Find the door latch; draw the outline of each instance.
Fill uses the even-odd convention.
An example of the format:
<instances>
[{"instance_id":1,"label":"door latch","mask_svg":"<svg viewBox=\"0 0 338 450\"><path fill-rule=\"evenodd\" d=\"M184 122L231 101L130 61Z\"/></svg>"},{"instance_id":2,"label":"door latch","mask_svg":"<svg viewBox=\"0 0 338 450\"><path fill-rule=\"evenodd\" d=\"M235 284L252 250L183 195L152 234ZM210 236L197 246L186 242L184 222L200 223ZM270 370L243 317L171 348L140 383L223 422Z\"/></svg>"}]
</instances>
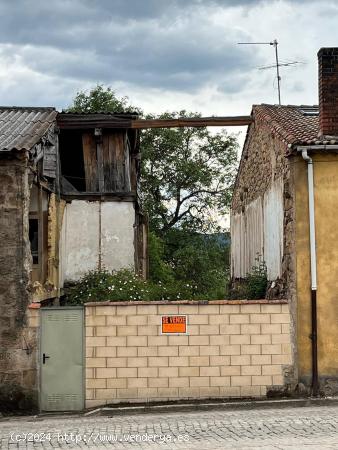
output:
<instances>
[{"instance_id":1,"label":"door latch","mask_svg":"<svg viewBox=\"0 0 338 450\"><path fill-rule=\"evenodd\" d=\"M51 357L49 356L44 353L43 354L43 364L45 364L47 358L48 359Z\"/></svg>"}]
</instances>

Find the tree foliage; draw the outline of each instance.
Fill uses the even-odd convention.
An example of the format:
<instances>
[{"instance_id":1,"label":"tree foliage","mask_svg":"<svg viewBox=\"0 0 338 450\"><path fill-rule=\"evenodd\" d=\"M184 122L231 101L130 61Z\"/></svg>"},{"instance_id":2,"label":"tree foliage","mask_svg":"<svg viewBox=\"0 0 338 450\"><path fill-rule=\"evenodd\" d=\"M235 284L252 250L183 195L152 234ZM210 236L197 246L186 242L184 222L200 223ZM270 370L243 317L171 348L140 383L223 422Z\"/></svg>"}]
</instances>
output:
<instances>
[{"instance_id":1,"label":"tree foliage","mask_svg":"<svg viewBox=\"0 0 338 450\"><path fill-rule=\"evenodd\" d=\"M141 112L141 110L132 106L129 102L129 98L125 96L125 97L118 98L114 90L101 84L98 84L88 92L82 91L77 92L72 105L66 110L69 112L87 113L100 112L110 112L114 113L129 112Z\"/></svg>"},{"instance_id":2,"label":"tree foliage","mask_svg":"<svg viewBox=\"0 0 338 450\"><path fill-rule=\"evenodd\" d=\"M184 282L189 286L193 287L196 293L199 298L210 299L221 299L225 297L226 293L226 280L228 275L227 270L229 258L229 240L227 234L222 233L209 235L198 233L194 233L183 230L173 228L161 237L157 236L152 232L149 237L150 277L153 282L178 283Z\"/></svg>"},{"instance_id":3,"label":"tree foliage","mask_svg":"<svg viewBox=\"0 0 338 450\"><path fill-rule=\"evenodd\" d=\"M151 228L162 235L170 229L177 227L193 231L211 231L217 228L215 216L215 211L226 214L229 206L232 188L235 176L237 159L237 142L235 137L223 131L213 134L206 128L176 128L172 129L156 128L143 131L141 143L142 153L142 191L144 207L148 211ZM158 118L163 119L182 117L198 117L198 113L178 112L161 114Z\"/></svg>"}]
</instances>

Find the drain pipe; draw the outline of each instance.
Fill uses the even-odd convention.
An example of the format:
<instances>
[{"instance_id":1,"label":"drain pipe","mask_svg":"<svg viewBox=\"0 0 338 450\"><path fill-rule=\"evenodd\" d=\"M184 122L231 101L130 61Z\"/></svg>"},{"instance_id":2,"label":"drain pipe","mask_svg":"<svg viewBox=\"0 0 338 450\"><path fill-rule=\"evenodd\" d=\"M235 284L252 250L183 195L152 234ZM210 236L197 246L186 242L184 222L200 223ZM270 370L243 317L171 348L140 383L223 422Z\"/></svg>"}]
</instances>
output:
<instances>
[{"instance_id":1,"label":"drain pipe","mask_svg":"<svg viewBox=\"0 0 338 450\"><path fill-rule=\"evenodd\" d=\"M315 219L314 194L313 160L307 153L308 149L300 148L302 157L307 163L308 187L309 218L310 244L310 256L311 278L311 333L310 337L312 342L312 395L316 397L319 392L318 367L317 336L317 273L316 250Z\"/></svg>"}]
</instances>

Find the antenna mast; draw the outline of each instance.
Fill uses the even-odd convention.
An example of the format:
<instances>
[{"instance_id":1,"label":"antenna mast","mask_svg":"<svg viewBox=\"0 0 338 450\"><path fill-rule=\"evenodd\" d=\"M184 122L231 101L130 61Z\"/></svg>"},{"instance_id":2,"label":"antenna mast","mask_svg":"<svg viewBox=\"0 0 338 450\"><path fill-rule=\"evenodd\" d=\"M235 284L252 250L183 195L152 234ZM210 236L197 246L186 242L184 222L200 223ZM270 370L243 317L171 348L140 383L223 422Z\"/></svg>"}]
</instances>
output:
<instances>
[{"instance_id":1,"label":"antenna mast","mask_svg":"<svg viewBox=\"0 0 338 450\"><path fill-rule=\"evenodd\" d=\"M277 79L278 93L279 105L281 105L280 85L280 82L281 78L279 73L279 69L278 50L278 43L276 39L274 39L274 41L269 45L273 45L275 49L276 67L277 75Z\"/></svg>"},{"instance_id":2,"label":"antenna mast","mask_svg":"<svg viewBox=\"0 0 338 450\"><path fill-rule=\"evenodd\" d=\"M275 50L276 68L277 76L278 96L279 105L281 105L280 83L281 77L280 78L279 68L280 66L278 56L278 43L277 39L275 39L271 42L241 42L237 44L248 45L269 45L274 46Z\"/></svg>"}]
</instances>

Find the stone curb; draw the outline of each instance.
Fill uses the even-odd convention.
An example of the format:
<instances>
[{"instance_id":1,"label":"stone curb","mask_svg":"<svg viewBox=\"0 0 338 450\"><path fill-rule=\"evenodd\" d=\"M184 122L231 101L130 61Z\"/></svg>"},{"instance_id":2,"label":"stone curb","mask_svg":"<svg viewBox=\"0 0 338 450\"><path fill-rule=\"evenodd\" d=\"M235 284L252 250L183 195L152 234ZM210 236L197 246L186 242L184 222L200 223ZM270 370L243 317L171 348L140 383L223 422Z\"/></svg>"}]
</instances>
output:
<instances>
[{"instance_id":1,"label":"stone curb","mask_svg":"<svg viewBox=\"0 0 338 450\"><path fill-rule=\"evenodd\" d=\"M236 401L220 402L215 401L205 402L177 403L172 404L136 405L105 407L95 409L84 413L85 417L96 416L131 415L146 413L163 413L210 410L214 409L235 410L261 409L285 408L294 407L325 406L338 406L338 397L331 397L329 398L307 398L295 399L261 400Z\"/></svg>"}]
</instances>

